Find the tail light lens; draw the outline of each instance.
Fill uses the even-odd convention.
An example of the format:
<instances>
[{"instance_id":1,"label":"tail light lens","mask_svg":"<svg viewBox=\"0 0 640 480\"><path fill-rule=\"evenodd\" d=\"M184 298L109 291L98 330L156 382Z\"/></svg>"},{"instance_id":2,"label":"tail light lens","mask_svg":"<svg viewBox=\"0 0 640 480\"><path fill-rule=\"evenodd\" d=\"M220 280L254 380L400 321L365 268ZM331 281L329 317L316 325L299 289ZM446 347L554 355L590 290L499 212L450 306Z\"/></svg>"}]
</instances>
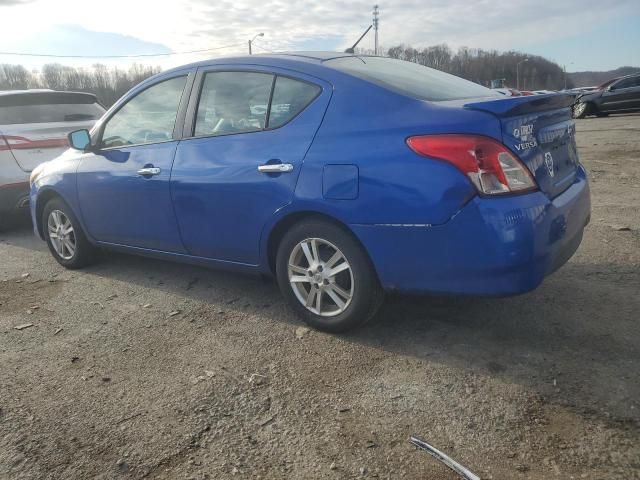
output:
<instances>
[{"instance_id":1,"label":"tail light lens","mask_svg":"<svg viewBox=\"0 0 640 480\"><path fill-rule=\"evenodd\" d=\"M430 135L410 137L407 141L408 146L419 155L446 161L455 166L471 180L479 193L489 195L512 193L517 193L536 190L537 186L529 170L502 144L490 138L476 135L467 135L448 134L444 135Z\"/></svg>"},{"instance_id":2,"label":"tail light lens","mask_svg":"<svg viewBox=\"0 0 640 480\"><path fill-rule=\"evenodd\" d=\"M26 138L17 136L5 136L0 136L0 149L7 150L16 149L24 149L30 142L30 140Z\"/></svg>"},{"instance_id":3,"label":"tail light lens","mask_svg":"<svg viewBox=\"0 0 640 480\"><path fill-rule=\"evenodd\" d=\"M17 150L51 148L68 147L68 142L67 138L48 138L36 140L32 140L28 138L19 136L0 135L0 150Z\"/></svg>"}]
</instances>

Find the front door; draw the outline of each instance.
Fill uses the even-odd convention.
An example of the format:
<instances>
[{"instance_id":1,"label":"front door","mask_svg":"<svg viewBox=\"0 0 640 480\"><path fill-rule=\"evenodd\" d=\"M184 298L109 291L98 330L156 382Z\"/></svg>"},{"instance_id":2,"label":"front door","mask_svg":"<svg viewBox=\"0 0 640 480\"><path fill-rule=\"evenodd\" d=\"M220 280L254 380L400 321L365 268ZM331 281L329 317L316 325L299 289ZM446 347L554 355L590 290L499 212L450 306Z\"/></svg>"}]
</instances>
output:
<instances>
[{"instance_id":1,"label":"front door","mask_svg":"<svg viewBox=\"0 0 640 480\"><path fill-rule=\"evenodd\" d=\"M253 265L258 263L260 234L264 225L275 212L290 202L304 157L321 122L331 94L331 89L321 81L301 75L294 78L271 71L255 71L225 71L218 69L199 72L195 83L201 90L190 107L194 114L185 121L187 137L179 143L172 175L172 194L183 241L189 253L198 256Z\"/></svg>"},{"instance_id":2,"label":"front door","mask_svg":"<svg viewBox=\"0 0 640 480\"><path fill-rule=\"evenodd\" d=\"M85 155L77 171L79 204L84 222L89 234L98 241L128 246L172 252L184 252L171 200L170 186L171 170L178 143L174 131L178 110L187 81L187 74L161 81L143 90L117 110L103 125L95 153Z\"/></svg>"},{"instance_id":3,"label":"front door","mask_svg":"<svg viewBox=\"0 0 640 480\"><path fill-rule=\"evenodd\" d=\"M605 111L622 111L636 109L640 108L640 76L636 76L622 79L611 85L607 91L603 92L600 106L600 110Z\"/></svg>"}]
</instances>

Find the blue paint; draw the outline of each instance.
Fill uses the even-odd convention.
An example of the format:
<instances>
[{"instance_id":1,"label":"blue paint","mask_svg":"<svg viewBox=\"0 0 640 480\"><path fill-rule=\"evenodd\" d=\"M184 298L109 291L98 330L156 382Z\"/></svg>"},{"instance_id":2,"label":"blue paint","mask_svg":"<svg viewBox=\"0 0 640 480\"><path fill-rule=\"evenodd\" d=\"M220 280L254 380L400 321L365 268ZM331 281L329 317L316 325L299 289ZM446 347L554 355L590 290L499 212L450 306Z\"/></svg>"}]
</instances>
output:
<instances>
[{"instance_id":1,"label":"blue paint","mask_svg":"<svg viewBox=\"0 0 640 480\"><path fill-rule=\"evenodd\" d=\"M323 171L323 198L331 200L355 200L358 196L358 184L359 180L358 173L358 167L354 165L325 165Z\"/></svg>"},{"instance_id":2,"label":"blue paint","mask_svg":"<svg viewBox=\"0 0 640 480\"><path fill-rule=\"evenodd\" d=\"M210 60L163 73L142 83L117 102L91 132L96 136L102 122L139 91L170 76L214 70L249 70L284 75L317 85L322 92L303 112L281 128L220 136L192 138L188 129L176 129L172 141L87 153L70 151L45 166L31 188L32 214L35 222L44 192L56 192L71 206L91 242L134 253L255 273L270 273L268 245L273 229L293 215L321 214L341 223L358 238L370 256L383 286L386 290L489 295L509 295L531 290L575 253L590 215L589 188L584 170L578 161L567 108L557 98L528 112L534 99L469 100L437 103L417 100L329 68L316 58L277 55ZM469 179L449 162L421 157L406 146L406 139L412 135L459 133L489 136L515 151L514 128L532 123L538 146L520 154L513 152L529 167L540 188L532 193L494 197L479 196ZM291 173L258 173L258 166L273 163L291 164ZM546 151L554 152L556 175L551 179L541 158ZM135 174L138 169L151 165L161 169L161 174L148 178ZM183 101L196 101L199 87L196 82Z\"/></svg>"}]
</instances>

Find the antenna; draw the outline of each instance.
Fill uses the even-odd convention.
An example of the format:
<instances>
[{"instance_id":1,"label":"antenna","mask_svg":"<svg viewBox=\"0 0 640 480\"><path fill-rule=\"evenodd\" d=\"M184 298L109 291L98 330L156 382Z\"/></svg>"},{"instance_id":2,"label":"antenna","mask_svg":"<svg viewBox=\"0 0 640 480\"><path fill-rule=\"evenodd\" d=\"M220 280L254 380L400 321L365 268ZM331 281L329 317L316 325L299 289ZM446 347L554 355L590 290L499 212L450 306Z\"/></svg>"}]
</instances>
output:
<instances>
[{"instance_id":1,"label":"antenna","mask_svg":"<svg viewBox=\"0 0 640 480\"><path fill-rule=\"evenodd\" d=\"M378 55L378 38L379 16L379 6L377 3L373 8L373 25L375 34L374 53L376 55Z\"/></svg>"},{"instance_id":2,"label":"antenna","mask_svg":"<svg viewBox=\"0 0 640 480\"><path fill-rule=\"evenodd\" d=\"M360 42L370 30L372 27L372 25L370 25L360 37L354 44L352 47L346 49L344 53L351 53L351 54L355 53L355 49Z\"/></svg>"}]
</instances>

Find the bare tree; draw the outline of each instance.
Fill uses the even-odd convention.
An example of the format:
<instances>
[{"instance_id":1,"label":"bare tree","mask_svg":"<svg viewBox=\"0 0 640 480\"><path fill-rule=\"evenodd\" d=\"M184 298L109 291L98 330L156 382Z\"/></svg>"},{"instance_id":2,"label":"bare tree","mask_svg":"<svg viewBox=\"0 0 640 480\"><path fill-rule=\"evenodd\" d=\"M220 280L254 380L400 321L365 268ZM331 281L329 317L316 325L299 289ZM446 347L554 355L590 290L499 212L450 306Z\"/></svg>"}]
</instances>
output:
<instances>
[{"instance_id":1,"label":"bare tree","mask_svg":"<svg viewBox=\"0 0 640 480\"><path fill-rule=\"evenodd\" d=\"M442 44L419 49L404 45L393 46L386 51L388 57L410 61L453 74L484 85L489 85L491 80L504 79L506 85L516 87L516 64L525 58L530 59L525 63L520 64L520 73L523 84L529 89L560 89L564 87L564 72L559 65L544 58L513 51L502 52L464 47L459 48L454 54L446 44ZM573 83L569 80L566 86L571 87Z\"/></svg>"},{"instance_id":2,"label":"bare tree","mask_svg":"<svg viewBox=\"0 0 640 480\"><path fill-rule=\"evenodd\" d=\"M105 106L110 106L127 91L145 79L160 72L160 68L146 65L134 64L126 71L115 67L109 68L102 64L95 64L89 69L66 66L56 63L44 65L41 71L29 71L21 65L0 64L0 90L6 90L36 88L47 88L55 90L70 90L94 93Z\"/></svg>"},{"instance_id":3,"label":"bare tree","mask_svg":"<svg viewBox=\"0 0 640 480\"><path fill-rule=\"evenodd\" d=\"M6 89L10 90L17 89L24 89L29 88L30 72L24 67L20 65L14 65L2 64L0 67L0 89Z\"/></svg>"}]
</instances>

